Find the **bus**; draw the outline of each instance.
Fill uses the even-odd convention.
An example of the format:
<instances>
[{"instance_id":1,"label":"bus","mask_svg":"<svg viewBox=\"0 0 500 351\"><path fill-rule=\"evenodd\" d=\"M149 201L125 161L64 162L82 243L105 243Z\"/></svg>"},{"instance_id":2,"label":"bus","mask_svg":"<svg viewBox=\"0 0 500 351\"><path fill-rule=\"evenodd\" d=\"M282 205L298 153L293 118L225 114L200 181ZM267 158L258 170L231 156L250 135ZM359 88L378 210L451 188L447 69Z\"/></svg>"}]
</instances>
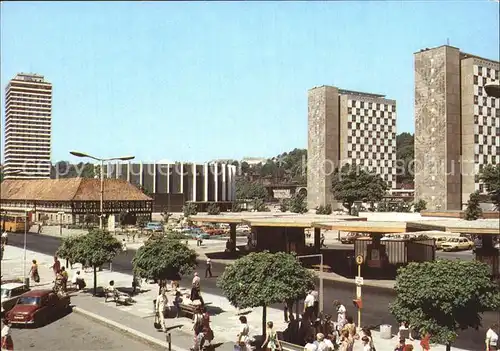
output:
<instances>
[{"instance_id":1,"label":"bus","mask_svg":"<svg viewBox=\"0 0 500 351\"><path fill-rule=\"evenodd\" d=\"M17 232L25 232L25 221L26 217L24 215L14 214L6 214L2 213L0 216L0 228L4 231L16 233ZM29 230L31 225L30 217L28 214L28 222L26 225L26 229Z\"/></svg>"}]
</instances>

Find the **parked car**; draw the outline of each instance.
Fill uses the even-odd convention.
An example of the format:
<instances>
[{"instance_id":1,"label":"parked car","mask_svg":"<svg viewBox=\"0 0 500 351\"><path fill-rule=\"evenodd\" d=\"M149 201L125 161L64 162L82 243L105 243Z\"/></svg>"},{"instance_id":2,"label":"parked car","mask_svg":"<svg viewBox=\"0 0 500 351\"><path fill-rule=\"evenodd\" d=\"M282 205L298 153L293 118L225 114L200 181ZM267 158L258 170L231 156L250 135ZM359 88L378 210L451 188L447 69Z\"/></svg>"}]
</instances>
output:
<instances>
[{"instance_id":1,"label":"parked car","mask_svg":"<svg viewBox=\"0 0 500 351\"><path fill-rule=\"evenodd\" d=\"M466 250L470 250L474 248L474 243L468 239L466 238L451 238L441 244L441 247L443 251L451 251Z\"/></svg>"},{"instance_id":2,"label":"parked car","mask_svg":"<svg viewBox=\"0 0 500 351\"><path fill-rule=\"evenodd\" d=\"M362 237L360 233L349 232L346 236L341 238L341 240L340 240L342 244L354 244L356 238Z\"/></svg>"},{"instance_id":3,"label":"parked car","mask_svg":"<svg viewBox=\"0 0 500 351\"><path fill-rule=\"evenodd\" d=\"M12 282L10 283L6 283L1 285L1 306L3 311L6 312L10 311L17 302L19 296L25 293L30 290L25 284L17 282Z\"/></svg>"},{"instance_id":4,"label":"parked car","mask_svg":"<svg viewBox=\"0 0 500 351\"><path fill-rule=\"evenodd\" d=\"M205 233L201 233L196 235L196 239L207 240L205 239L210 239L211 236L209 234Z\"/></svg>"},{"instance_id":5,"label":"parked car","mask_svg":"<svg viewBox=\"0 0 500 351\"><path fill-rule=\"evenodd\" d=\"M164 229L163 225L159 222L148 222L146 226L145 225L145 230L155 232L163 232L164 230Z\"/></svg>"},{"instance_id":6,"label":"parked car","mask_svg":"<svg viewBox=\"0 0 500 351\"><path fill-rule=\"evenodd\" d=\"M449 241L451 239L448 237L438 237L437 239L436 237L435 244L437 250L443 249L441 245L445 242Z\"/></svg>"},{"instance_id":7,"label":"parked car","mask_svg":"<svg viewBox=\"0 0 500 351\"><path fill-rule=\"evenodd\" d=\"M51 320L52 317L61 314L70 309L70 300L69 296L65 296L61 297L51 290L45 289L43 290L32 290L20 296L16 304L6 315L7 319L14 325L42 325Z\"/></svg>"},{"instance_id":8,"label":"parked car","mask_svg":"<svg viewBox=\"0 0 500 351\"><path fill-rule=\"evenodd\" d=\"M405 238L400 234L385 234L381 239L381 241L382 241L401 240Z\"/></svg>"},{"instance_id":9,"label":"parked car","mask_svg":"<svg viewBox=\"0 0 500 351\"><path fill-rule=\"evenodd\" d=\"M236 229L236 233L239 234L248 234L250 231L250 227L247 225L239 225Z\"/></svg>"}]
</instances>

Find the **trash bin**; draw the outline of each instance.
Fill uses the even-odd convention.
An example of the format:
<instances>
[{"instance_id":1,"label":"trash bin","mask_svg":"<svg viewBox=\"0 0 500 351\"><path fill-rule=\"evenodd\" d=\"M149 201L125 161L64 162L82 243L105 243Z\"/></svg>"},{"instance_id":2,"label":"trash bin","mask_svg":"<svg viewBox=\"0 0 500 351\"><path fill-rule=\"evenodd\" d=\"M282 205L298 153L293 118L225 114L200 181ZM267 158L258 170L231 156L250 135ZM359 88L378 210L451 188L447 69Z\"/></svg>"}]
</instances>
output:
<instances>
[{"instance_id":1,"label":"trash bin","mask_svg":"<svg viewBox=\"0 0 500 351\"><path fill-rule=\"evenodd\" d=\"M380 337L383 339L391 339L392 337L392 327L393 326L384 324L380 326Z\"/></svg>"},{"instance_id":2,"label":"trash bin","mask_svg":"<svg viewBox=\"0 0 500 351\"><path fill-rule=\"evenodd\" d=\"M27 277L25 278L24 279L24 284L27 285L25 286L29 288L30 286L30 279L31 278Z\"/></svg>"}]
</instances>

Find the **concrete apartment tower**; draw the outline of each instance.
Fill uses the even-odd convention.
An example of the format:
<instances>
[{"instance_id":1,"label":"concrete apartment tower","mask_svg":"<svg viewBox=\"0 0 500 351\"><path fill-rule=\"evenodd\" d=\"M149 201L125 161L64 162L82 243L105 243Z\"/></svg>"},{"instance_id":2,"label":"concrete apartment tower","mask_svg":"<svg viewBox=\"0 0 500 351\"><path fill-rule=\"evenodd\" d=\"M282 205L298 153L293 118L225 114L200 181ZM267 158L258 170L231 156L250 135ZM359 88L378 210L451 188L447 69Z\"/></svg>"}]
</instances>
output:
<instances>
[{"instance_id":1,"label":"concrete apartment tower","mask_svg":"<svg viewBox=\"0 0 500 351\"><path fill-rule=\"evenodd\" d=\"M318 206L330 204L335 208L340 208L340 204L336 202L331 191L332 176L335 169L345 164L355 164L379 175L387 182L392 189L396 187L396 101L387 99L382 95L345 90L330 86L322 86L310 89L308 93L308 177L307 181L308 199L308 208L313 209Z\"/></svg>"},{"instance_id":2,"label":"concrete apartment tower","mask_svg":"<svg viewBox=\"0 0 500 351\"><path fill-rule=\"evenodd\" d=\"M498 98L488 97L484 91L484 85L498 79L499 69L499 62L464 53L457 48L445 45L436 48L423 50L414 54L415 58L415 199L426 200L428 209L439 210L461 210L472 192L477 190L484 194L486 190L476 177L486 164L495 164L500 162L500 102Z\"/></svg>"},{"instance_id":3,"label":"concrete apartment tower","mask_svg":"<svg viewBox=\"0 0 500 351\"><path fill-rule=\"evenodd\" d=\"M5 100L6 105L5 118L5 130L4 171L6 179L19 178L31 178L35 179L50 178L51 160L51 127L52 105L52 84L46 81L43 75L19 73L7 84Z\"/></svg>"}]
</instances>

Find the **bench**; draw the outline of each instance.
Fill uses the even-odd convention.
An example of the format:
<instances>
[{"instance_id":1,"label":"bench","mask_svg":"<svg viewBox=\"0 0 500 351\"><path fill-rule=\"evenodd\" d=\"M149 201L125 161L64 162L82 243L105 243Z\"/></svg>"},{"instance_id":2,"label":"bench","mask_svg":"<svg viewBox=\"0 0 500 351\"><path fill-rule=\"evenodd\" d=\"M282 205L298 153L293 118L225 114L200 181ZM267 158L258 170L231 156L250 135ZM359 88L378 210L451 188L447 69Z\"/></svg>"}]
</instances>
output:
<instances>
[{"instance_id":1,"label":"bench","mask_svg":"<svg viewBox=\"0 0 500 351\"><path fill-rule=\"evenodd\" d=\"M116 288L112 289L106 288L104 290L105 303L110 299L115 302L115 303L118 307L119 304L123 305L127 305L133 303L134 301L128 294L120 292Z\"/></svg>"},{"instance_id":2,"label":"bench","mask_svg":"<svg viewBox=\"0 0 500 351\"><path fill-rule=\"evenodd\" d=\"M280 340L280 341L282 348L283 351L302 351L304 350L304 346L302 346L283 341Z\"/></svg>"},{"instance_id":3,"label":"bench","mask_svg":"<svg viewBox=\"0 0 500 351\"><path fill-rule=\"evenodd\" d=\"M179 304L180 312L185 316L190 316L190 318L192 318L196 312L196 309L201 305L190 305L182 304L183 303ZM205 303L205 306L212 304L210 303Z\"/></svg>"}]
</instances>

